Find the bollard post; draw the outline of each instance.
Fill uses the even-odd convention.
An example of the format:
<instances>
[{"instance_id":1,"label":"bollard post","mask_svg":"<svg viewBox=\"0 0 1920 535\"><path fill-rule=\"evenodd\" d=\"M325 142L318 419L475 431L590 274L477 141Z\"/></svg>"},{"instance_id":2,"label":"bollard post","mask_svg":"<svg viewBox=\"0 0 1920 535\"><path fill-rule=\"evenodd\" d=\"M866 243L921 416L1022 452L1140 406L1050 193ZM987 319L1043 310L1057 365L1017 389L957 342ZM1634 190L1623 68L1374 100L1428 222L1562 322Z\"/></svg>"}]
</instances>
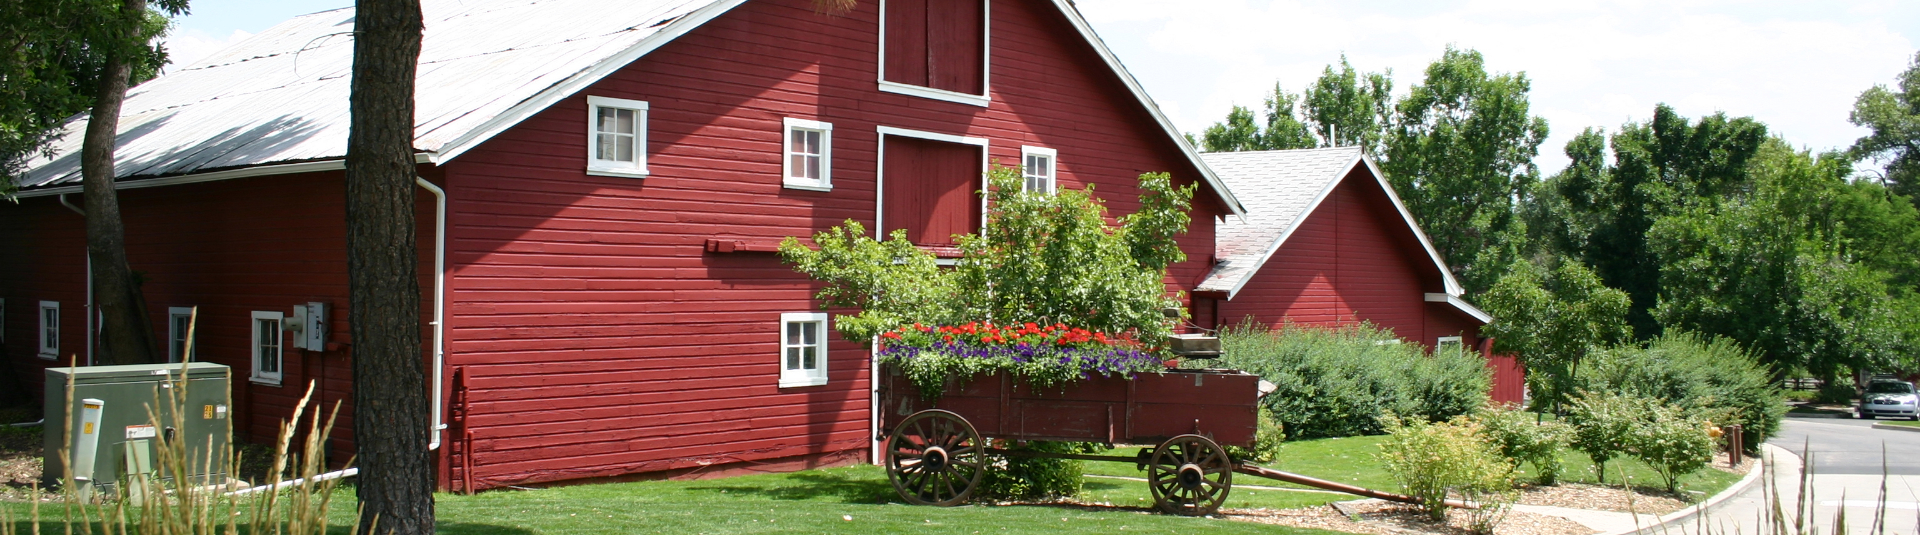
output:
<instances>
[{"instance_id":1,"label":"bollard post","mask_svg":"<svg viewBox=\"0 0 1920 535\"><path fill-rule=\"evenodd\" d=\"M1728 446L1730 468L1736 468L1742 463L1744 450L1743 429L1741 425L1731 425L1726 427L1726 435Z\"/></svg>"}]
</instances>

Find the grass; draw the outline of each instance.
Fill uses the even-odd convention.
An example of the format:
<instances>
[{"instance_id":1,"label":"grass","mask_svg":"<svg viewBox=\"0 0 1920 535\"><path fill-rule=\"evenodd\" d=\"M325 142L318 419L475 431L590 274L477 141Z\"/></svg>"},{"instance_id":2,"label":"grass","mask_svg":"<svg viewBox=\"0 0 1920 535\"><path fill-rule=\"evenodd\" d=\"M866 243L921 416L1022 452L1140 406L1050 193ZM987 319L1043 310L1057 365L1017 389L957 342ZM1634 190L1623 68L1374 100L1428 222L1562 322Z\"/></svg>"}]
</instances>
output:
<instances>
[{"instance_id":1,"label":"grass","mask_svg":"<svg viewBox=\"0 0 1920 535\"><path fill-rule=\"evenodd\" d=\"M879 467L859 466L697 481L654 481L570 486L533 490L498 490L470 496L443 494L436 496L438 533L477 535L663 533L679 535L786 533L936 534L1185 533L1202 530L1212 533L1320 534L1324 532L1217 519L1180 517L1129 509L1092 510L1058 506L1002 506L978 505L948 508L902 505ZM351 487L338 491L330 514L334 533L345 533L357 507ZM1147 494L1145 483L1091 479L1088 490L1120 498ZM0 509L17 521L26 516L27 504L5 503ZM42 515L57 521L58 505L43 508ZM43 522L43 533L60 533L57 522Z\"/></svg>"},{"instance_id":2,"label":"grass","mask_svg":"<svg viewBox=\"0 0 1920 535\"><path fill-rule=\"evenodd\" d=\"M1398 484L1375 458L1384 436L1369 436L1295 441L1284 443L1278 461L1262 465L1270 468L1388 492L1400 492ZM1245 476L1235 476L1236 488L1229 497L1230 507L1281 507L1277 505L1260 505L1269 499L1276 503L1298 503L1297 507L1351 499L1347 495L1313 494L1273 491L1257 493L1280 495L1272 498L1256 496L1248 497L1244 506L1241 485L1253 485L1306 489L1310 487ZM1620 485L1623 470L1633 485L1645 492L1663 493L1664 485L1657 472L1639 461L1632 459L1616 459L1608 462L1606 484ZM1718 493L1739 480L1740 475L1708 468L1680 478L1681 499L1698 499ZM1578 451L1564 450L1561 482L1570 483L1600 484L1589 459ZM1145 477L1129 463L1087 463L1086 473L1112 476ZM1516 477L1523 482L1531 482L1537 475L1533 467L1527 464ZM1124 448L1113 451L1115 455L1132 456L1138 448ZM1143 495L1145 483L1135 483Z\"/></svg>"}]
</instances>

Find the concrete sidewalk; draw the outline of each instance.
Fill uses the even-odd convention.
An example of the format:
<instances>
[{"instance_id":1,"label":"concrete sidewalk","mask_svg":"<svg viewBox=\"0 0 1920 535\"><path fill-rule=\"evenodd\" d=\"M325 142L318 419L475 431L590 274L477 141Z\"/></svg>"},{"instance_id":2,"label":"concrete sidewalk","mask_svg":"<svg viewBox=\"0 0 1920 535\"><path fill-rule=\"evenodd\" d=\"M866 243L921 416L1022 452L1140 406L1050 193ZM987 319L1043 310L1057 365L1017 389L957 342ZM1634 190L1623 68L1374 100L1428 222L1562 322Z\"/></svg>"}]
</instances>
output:
<instances>
[{"instance_id":1,"label":"concrete sidewalk","mask_svg":"<svg viewBox=\"0 0 1920 535\"><path fill-rule=\"evenodd\" d=\"M1896 475L1821 474L1818 465L1814 467L1810 494L1804 507L1800 497L1802 458L1794 452L1769 444L1763 446L1764 471L1757 482L1722 501L1673 515L1662 524L1641 529L1635 533L1650 535L1724 535L1770 533L1767 518L1776 514L1785 518L1788 533L1808 533L1837 534L1834 523L1844 511L1845 533L1850 535L1899 534L1920 533L1920 507L1916 507L1916 487L1920 487L1920 477ZM1880 493L1883 480L1886 486L1884 532L1875 528L1875 515L1881 504ZM1804 531L1791 527L1798 522L1809 528Z\"/></svg>"}]
</instances>

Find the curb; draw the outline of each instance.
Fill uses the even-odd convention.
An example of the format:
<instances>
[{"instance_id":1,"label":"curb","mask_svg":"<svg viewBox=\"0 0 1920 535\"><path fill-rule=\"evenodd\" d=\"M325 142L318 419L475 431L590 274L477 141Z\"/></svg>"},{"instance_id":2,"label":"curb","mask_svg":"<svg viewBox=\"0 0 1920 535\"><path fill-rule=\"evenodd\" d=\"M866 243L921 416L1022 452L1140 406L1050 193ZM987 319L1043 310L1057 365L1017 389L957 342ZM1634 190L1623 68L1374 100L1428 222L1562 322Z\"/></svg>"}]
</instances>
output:
<instances>
[{"instance_id":1,"label":"curb","mask_svg":"<svg viewBox=\"0 0 1920 535\"><path fill-rule=\"evenodd\" d=\"M1605 533L1600 535L1624 535L1647 532L1710 510L1724 501L1747 490L1765 473L1765 461L1771 458L1783 458L1799 459L1796 455L1786 449L1763 443L1761 455L1755 457L1755 464L1743 478L1701 504L1668 514L1660 518L1657 523L1628 530ZM1658 533L1665 533L1664 529Z\"/></svg>"},{"instance_id":2,"label":"curb","mask_svg":"<svg viewBox=\"0 0 1920 535\"><path fill-rule=\"evenodd\" d=\"M1872 425L1872 429L1894 430L1901 431L1920 432L1920 426L1909 426L1881 423L1875 423Z\"/></svg>"}]
</instances>

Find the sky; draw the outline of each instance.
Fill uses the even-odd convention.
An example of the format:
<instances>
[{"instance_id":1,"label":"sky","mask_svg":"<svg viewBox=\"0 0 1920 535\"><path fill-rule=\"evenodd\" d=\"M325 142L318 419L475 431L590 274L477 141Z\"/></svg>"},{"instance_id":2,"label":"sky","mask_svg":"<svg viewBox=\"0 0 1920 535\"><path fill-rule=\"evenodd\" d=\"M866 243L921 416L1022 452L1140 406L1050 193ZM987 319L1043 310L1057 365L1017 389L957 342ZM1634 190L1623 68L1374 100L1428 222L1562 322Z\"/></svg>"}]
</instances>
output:
<instances>
[{"instance_id":1,"label":"sky","mask_svg":"<svg viewBox=\"0 0 1920 535\"><path fill-rule=\"evenodd\" d=\"M1532 81L1532 112L1547 119L1551 132L1536 161L1546 174L1566 166L1565 142L1587 127L1617 130L1623 123L1646 120L1660 102L1691 118L1716 112L1754 117L1796 146L1817 151L1845 147L1867 132L1846 120L1857 95L1876 84L1889 84L1920 49L1920 3L1912 0L1809 1L1805 0L1627 0L1615 1L1455 0L1354 1L1344 0L1076 0L1078 8L1179 129L1196 133L1222 118L1234 104L1256 108L1275 84L1297 93L1344 54L1356 70L1392 72L1397 94L1420 82L1425 67L1450 46L1481 51L1492 73L1524 73ZM296 15L351 6L351 0L194 0L191 14L178 20L167 45L177 63L188 63Z\"/></svg>"}]
</instances>

